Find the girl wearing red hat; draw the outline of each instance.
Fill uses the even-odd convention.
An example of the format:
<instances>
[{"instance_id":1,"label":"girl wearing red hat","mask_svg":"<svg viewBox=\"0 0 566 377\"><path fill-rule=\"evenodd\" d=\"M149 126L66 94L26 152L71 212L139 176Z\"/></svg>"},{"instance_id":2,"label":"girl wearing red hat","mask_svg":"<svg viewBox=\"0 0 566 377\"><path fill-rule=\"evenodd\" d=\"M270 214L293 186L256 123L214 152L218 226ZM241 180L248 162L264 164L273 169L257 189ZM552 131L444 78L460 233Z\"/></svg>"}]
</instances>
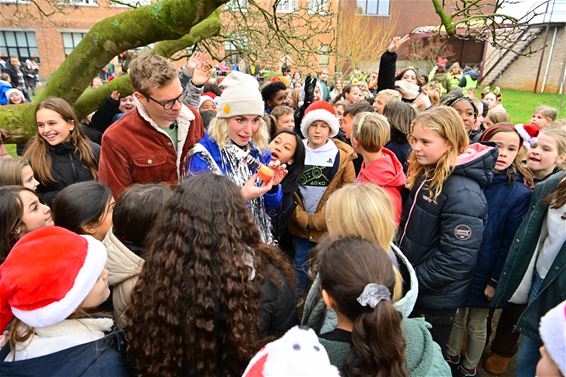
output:
<instances>
[{"instance_id":1,"label":"girl wearing red hat","mask_svg":"<svg viewBox=\"0 0 566 377\"><path fill-rule=\"evenodd\" d=\"M81 236L59 227L45 227L29 233L16 243L5 262L0 267L0 333L9 328L8 343L0 350L0 376L66 376L126 377L127 372L118 348L122 343L111 318L87 315L85 311L97 307L109 297L108 273L104 268L107 256L104 244L90 236Z\"/></svg>"}]
</instances>

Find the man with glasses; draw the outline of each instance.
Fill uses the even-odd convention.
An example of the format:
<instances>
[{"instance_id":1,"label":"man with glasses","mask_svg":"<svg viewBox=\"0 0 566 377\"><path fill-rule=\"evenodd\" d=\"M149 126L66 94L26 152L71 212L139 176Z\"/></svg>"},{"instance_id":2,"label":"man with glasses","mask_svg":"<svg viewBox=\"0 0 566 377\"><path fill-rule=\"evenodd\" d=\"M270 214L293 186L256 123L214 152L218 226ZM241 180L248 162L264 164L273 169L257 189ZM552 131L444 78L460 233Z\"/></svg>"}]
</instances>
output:
<instances>
[{"instance_id":1,"label":"man with glasses","mask_svg":"<svg viewBox=\"0 0 566 377\"><path fill-rule=\"evenodd\" d=\"M179 79L176 66L165 58L146 54L136 59L131 63L129 72L134 92L135 108L107 129L102 139L99 173L100 181L108 185L116 198L127 187L136 183L153 183L166 182L172 184L177 183L181 176L180 166L189 151L205 134L200 114L194 107L184 105L185 93Z\"/></svg>"}]
</instances>

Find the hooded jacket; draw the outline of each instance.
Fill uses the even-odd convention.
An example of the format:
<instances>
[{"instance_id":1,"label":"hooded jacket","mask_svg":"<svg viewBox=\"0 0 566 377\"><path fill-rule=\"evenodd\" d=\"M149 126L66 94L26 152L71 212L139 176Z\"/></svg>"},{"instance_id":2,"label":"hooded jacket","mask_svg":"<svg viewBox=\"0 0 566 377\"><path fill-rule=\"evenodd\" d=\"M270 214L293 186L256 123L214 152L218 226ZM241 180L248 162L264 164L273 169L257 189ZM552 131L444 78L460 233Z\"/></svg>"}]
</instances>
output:
<instances>
[{"instance_id":1,"label":"hooded jacket","mask_svg":"<svg viewBox=\"0 0 566 377\"><path fill-rule=\"evenodd\" d=\"M450 377L451 373L450 368L444 359L439 345L433 340L429 330L432 326L421 318L403 318L401 322L401 326L405 343L405 350L406 366L409 376L416 377L430 376L441 377ZM350 343L339 341L335 341L319 338L320 342L325 348L327 352L331 363L341 369L351 348Z\"/></svg>"},{"instance_id":2,"label":"hooded jacket","mask_svg":"<svg viewBox=\"0 0 566 377\"><path fill-rule=\"evenodd\" d=\"M103 135L99 168L99 180L111 188L113 195L116 199L125 188L135 183L155 183L166 182L170 184L177 184L181 176L181 163L190 150L204 135L204 130L199 112L195 109L183 105L177 121L178 131L178 142L176 150L169 135L163 130L150 118L141 104L134 96L136 108L131 111L109 127Z\"/></svg>"},{"instance_id":3,"label":"hooded jacket","mask_svg":"<svg viewBox=\"0 0 566 377\"><path fill-rule=\"evenodd\" d=\"M301 197L296 192L295 199L297 205L289 226L289 231L292 235L312 241L317 242L327 229L324 209L327 201L332 193L346 184L355 182L355 171L352 161L357 156L353 149L347 144L336 139L332 139L338 149L339 157L339 162L337 170L317 205L316 210L314 214L309 214L306 210Z\"/></svg>"},{"instance_id":4,"label":"hooded jacket","mask_svg":"<svg viewBox=\"0 0 566 377\"><path fill-rule=\"evenodd\" d=\"M112 300L114 311L114 317L117 323L123 328L125 327L125 318L124 314L129 303L131 294L137 282L143 267L144 260L132 251L118 239L111 230L107 235L103 242L107 249L108 253L108 257L106 267L109 273L108 278L112 291Z\"/></svg>"},{"instance_id":5,"label":"hooded jacket","mask_svg":"<svg viewBox=\"0 0 566 377\"><path fill-rule=\"evenodd\" d=\"M508 178L506 174L495 174L492 183L487 186L484 191L488 206L488 218L484 232L480 250L479 250L477 266L472 281L470 291L467 297L466 307L489 307L489 302L486 298L484 292L487 284L495 288L504 265L515 234L528 207L532 191L524 184L522 175L517 174L514 182L508 183Z\"/></svg>"},{"instance_id":6,"label":"hooded jacket","mask_svg":"<svg viewBox=\"0 0 566 377\"><path fill-rule=\"evenodd\" d=\"M337 324L337 318L336 313L332 310L327 310L322 298L320 284L320 277L318 273L309 291L305 301L301 324L313 329L318 334L333 330ZM407 277L405 280L406 291L401 299L395 302L394 306L405 318L409 316L412 311L418 296L419 287L415 271L407 259L399 249L393 243L391 246L392 260L394 258L402 275Z\"/></svg>"},{"instance_id":7,"label":"hooded jacket","mask_svg":"<svg viewBox=\"0 0 566 377\"><path fill-rule=\"evenodd\" d=\"M372 183L384 189L390 196L392 200L395 212L395 221L398 226L403 208L402 203L401 192L406 182L406 177L403 171L403 167L393 152L383 147L381 150L383 157L376 160L367 165L363 163L357 178L357 183Z\"/></svg>"},{"instance_id":8,"label":"hooded jacket","mask_svg":"<svg viewBox=\"0 0 566 377\"><path fill-rule=\"evenodd\" d=\"M482 190L492 180L493 170L498 154L496 147L479 144L471 144L465 153L459 156L452 173L444 182L441 193L436 200L430 199L428 187L429 180L422 176L418 178L413 187L404 209L400 229L399 246L415 269L418 277L420 294L416 306L431 310L452 310L461 307L465 302L475 267L485 225L487 218L487 203Z\"/></svg>"}]
</instances>

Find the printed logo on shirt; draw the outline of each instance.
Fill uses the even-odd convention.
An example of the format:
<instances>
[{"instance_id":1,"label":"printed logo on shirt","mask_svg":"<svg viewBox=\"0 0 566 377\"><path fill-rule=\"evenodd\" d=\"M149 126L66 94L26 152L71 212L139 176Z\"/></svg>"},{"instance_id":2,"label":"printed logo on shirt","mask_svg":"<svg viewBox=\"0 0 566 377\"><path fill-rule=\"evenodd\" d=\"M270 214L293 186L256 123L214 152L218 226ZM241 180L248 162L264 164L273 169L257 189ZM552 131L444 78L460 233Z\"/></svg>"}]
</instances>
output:
<instances>
[{"instance_id":1,"label":"printed logo on shirt","mask_svg":"<svg viewBox=\"0 0 566 377\"><path fill-rule=\"evenodd\" d=\"M331 174L332 167L314 166L305 166L305 170L304 170L300 180L299 184L303 186L311 186L326 187L330 184L330 179L328 178Z\"/></svg>"},{"instance_id":2,"label":"printed logo on shirt","mask_svg":"<svg viewBox=\"0 0 566 377\"><path fill-rule=\"evenodd\" d=\"M472 233L472 231L470 227L464 224L461 224L456 226L454 230L454 234L458 239L463 240L467 240L471 237Z\"/></svg>"}]
</instances>

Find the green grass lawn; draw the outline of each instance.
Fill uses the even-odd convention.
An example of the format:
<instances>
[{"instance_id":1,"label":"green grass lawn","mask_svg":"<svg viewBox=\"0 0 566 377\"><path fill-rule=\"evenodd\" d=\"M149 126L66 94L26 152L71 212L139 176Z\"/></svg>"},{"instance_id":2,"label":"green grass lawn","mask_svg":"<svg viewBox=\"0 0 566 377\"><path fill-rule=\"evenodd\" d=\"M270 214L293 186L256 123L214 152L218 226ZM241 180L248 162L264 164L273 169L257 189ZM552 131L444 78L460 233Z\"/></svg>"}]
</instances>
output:
<instances>
[{"instance_id":1,"label":"green grass lawn","mask_svg":"<svg viewBox=\"0 0 566 377\"><path fill-rule=\"evenodd\" d=\"M558 110L558 118L566 118L566 95L541 93L533 94L532 92L507 89L502 89L502 103L510 116L513 123L528 123L530 120L534 110L541 105L545 105L553 107Z\"/></svg>"}]
</instances>

